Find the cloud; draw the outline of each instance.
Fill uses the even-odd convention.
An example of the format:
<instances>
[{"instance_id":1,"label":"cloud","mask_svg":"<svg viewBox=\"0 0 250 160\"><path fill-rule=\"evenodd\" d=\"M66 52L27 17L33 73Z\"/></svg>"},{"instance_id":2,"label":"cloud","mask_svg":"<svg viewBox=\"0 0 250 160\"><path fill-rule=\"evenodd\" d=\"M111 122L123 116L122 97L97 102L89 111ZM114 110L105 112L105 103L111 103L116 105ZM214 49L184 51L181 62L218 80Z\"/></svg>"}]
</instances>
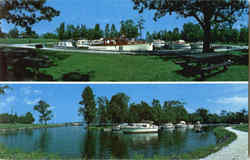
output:
<instances>
[{"instance_id":1,"label":"cloud","mask_svg":"<svg viewBox=\"0 0 250 160\"><path fill-rule=\"evenodd\" d=\"M221 104L235 106L248 106L248 99L247 95L246 97L241 96L243 97L239 96L233 96L235 97L220 98L215 101L216 103Z\"/></svg>"},{"instance_id":2,"label":"cloud","mask_svg":"<svg viewBox=\"0 0 250 160\"><path fill-rule=\"evenodd\" d=\"M21 92L25 95L37 94L41 94L43 92L41 90L35 89L31 89L33 88L29 86L27 87L23 87L21 88Z\"/></svg>"},{"instance_id":3,"label":"cloud","mask_svg":"<svg viewBox=\"0 0 250 160\"><path fill-rule=\"evenodd\" d=\"M17 99L16 98L15 96L10 96L6 98L6 102L9 103L13 102Z\"/></svg>"},{"instance_id":4,"label":"cloud","mask_svg":"<svg viewBox=\"0 0 250 160\"><path fill-rule=\"evenodd\" d=\"M41 99L40 97L33 99L29 99L25 98L24 101L27 105L34 105L38 103Z\"/></svg>"}]
</instances>

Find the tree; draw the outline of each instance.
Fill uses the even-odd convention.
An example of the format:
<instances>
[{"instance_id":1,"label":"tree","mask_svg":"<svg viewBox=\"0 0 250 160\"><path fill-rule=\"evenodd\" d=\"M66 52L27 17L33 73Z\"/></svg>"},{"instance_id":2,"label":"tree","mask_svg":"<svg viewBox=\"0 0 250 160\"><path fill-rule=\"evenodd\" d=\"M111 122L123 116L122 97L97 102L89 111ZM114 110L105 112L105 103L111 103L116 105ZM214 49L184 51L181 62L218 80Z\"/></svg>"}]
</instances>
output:
<instances>
[{"instance_id":1,"label":"tree","mask_svg":"<svg viewBox=\"0 0 250 160\"><path fill-rule=\"evenodd\" d=\"M167 14L175 13L180 16L185 18L190 17L195 18L202 28L204 32L203 42L204 40L203 48L203 52L207 52L210 50L211 34L211 30L214 25L219 24L232 24L236 22L238 18L248 10L248 5L247 0L215 0L211 1L205 0L163 0L158 1L152 0L144 1L146 0L132 0L134 3L134 9L139 11L140 14L146 9L153 10L157 11L155 13L154 20L159 19Z\"/></svg>"},{"instance_id":2,"label":"tree","mask_svg":"<svg viewBox=\"0 0 250 160\"><path fill-rule=\"evenodd\" d=\"M33 113L28 112L24 115L26 116L22 116L18 117L18 123L25 124L32 124L35 120L32 114Z\"/></svg>"},{"instance_id":3,"label":"tree","mask_svg":"<svg viewBox=\"0 0 250 160\"><path fill-rule=\"evenodd\" d=\"M109 24L106 24L105 29L105 38L110 38L110 33Z\"/></svg>"},{"instance_id":4,"label":"tree","mask_svg":"<svg viewBox=\"0 0 250 160\"><path fill-rule=\"evenodd\" d=\"M80 109L77 111L80 113L78 114L83 116L88 126L89 126L89 124L93 122L95 120L96 116L96 111L97 113L95 98L94 99L95 95L93 93L92 89L88 86L84 89L84 90L81 96L82 96L82 101L81 101L78 103L84 106L78 108Z\"/></svg>"},{"instance_id":5,"label":"tree","mask_svg":"<svg viewBox=\"0 0 250 160\"><path fill-rule=\"evenodd\" d=\"M202 29L201 29L199 24L194 24L191 22L187 23L186 22L183 26L183 30L181 34L183 40L184 39L185 41L194 42L202 40L203 34Z\"/></svg>"},{"instance_id":6,"label":"tree","mask_svg":"<svg viewBox=\"0 0 250 160\"><path fill-rule=\"evenodd\" d=\"M111 116L110 115L112 123L121 123L126 121L128 116L128 107L129 97L124 93L118 93L114 95L113 95L110 101L110 103L108 108L108 112Z\"/></svg>"},{"instance_id":7,"label":"tree","mask_svg":"<svg viewBox=\"0 0 250 160\"><path fill-rule=\"evenodd\" d=\"M100 24L96 24L94 30L94 39L99 39L103 37L103 32L100 27Z\"/></svg>"},{"instance_id":8,"label":"tree","mask_svg":"<svg viewBox=\"0 0 250 160\"><path fill-rule=\"evenodd\" d=\"M243 42L244 43L248 43L248 27L242 27L240 30L239 41Z\"/></svg>"},{"instance_id":9,"label":"tree","mask_svg":"<svg viewBox=\"0 0 250 160\"><path fill-rule=\"evenodd\" d=\"M64 40L65 38L65 23L63 23L65 22L61 23L59 27L56 29L57 35L60 40Z\"/></svg>"},{"instance_id":10,"label":"tree","mask_svg":"<svg viewBox=\"0 0 250 160\"><path fill-rule=\"evenodd\" d=\"M9 30L8 35L8 37L13 38L18 38L19 34L19 32L17 28L15 26L13 29Z\"/></svg>"},{"instance_id":11,"label":"tree","mask_svg":"<svg viewBox=\"0 0 250 160\"><path fill-rule=\"evenodd\" d=\"M124 35L125 37L130 39L135 38L137 38L139 34L138 30L137 25L134 24L133 20L129 19L130 20L122 21L121 22L120 35Z\"/></svg>"},{"instance_id":12,"label":"tree","mask_svg":"<svg viewBox=\"0 0 250 160\"><path fill-rule=\"evenodd\" d=\"M158 124L160 124L162 121L162 117L163 113L160 102L159 100L153 99L152 106L153 121L157 123Z\"/></svg>"},{"instance_id":13,"label":"tree","mask_svg":"<svg viewBox=\"0 0 250 160\"><path fill-rule=\"evenodd\" d=\"M144 20L142 16L141 15L137 22L137 24L139 31L140 37L142 40L142 31L144 28L144 26L143 26L145 22L145 18Z\"/></svg>"},{"instance_id":14,"label":"tree","mask_svg":"<svg viewBox=\"0 0 250 160\"><path fill-rule=\"evenodd\" d=\"M5 94L7 89L10 89L10 87L6 85L2 86L0 86L0 95L1 95Z\"/></svg>"},{"instance_id":15,"label":"tree","mask_svg":"<svg viewBox=\"0 0 250 160\"><path fill-rule=\"evenodd\" d=\"M0 20L4 20L3 19L7 21L7 23L11 23L17 26L20 26L24 28L31 28L32 25L42 20L46 20L51 21L53 17L59 16L60 12L49 6L46 6L47 0L35 0L31 1L23 0L3 0L5 1L0 1Z\"/></svg>"},{"instance_id":16,"label":"tree","mask_svg":"<svg viewBox=\"0 0 250 160\"><path fill-rule=\"evenodd\" d=\"M44 33L42 36L43 38L48 39L57 39L58 37L55 33L51 33L47 32L49 33Z\"/></svg>"},{"instance_id":17,"label":"tree","mask_svg":"<svg viewBox=\"0 0 250 160\"><path fill-rule=\"evenodd\" d=\"M117 38L119 35L118 31L116 29L114 24L112 24L110 32L110 37L113 38Z\"/></svg>"},{"instance_id":18,"label":"tree","mask_svg":"<svg viewBox=\"0 0 250 160\"><path fill-rule=\"evenodd\" d=\"M37 105L34 106L34 110L40 113L39 120L40 123L47 125L47 121L51 120L53 116L52 114L52 110L49 110L49 109L51 106L44 101L40 100Z\"/></svg>"},{"instance_id":19,"label":"tree","mask_svg":"<svg viewBox=\"0 0 250 160\"><path fill-rule=\"evenodd\" d=\"M202 117L202 121L203 123L207 123L208 121L208 110L204 108L198 108L196 111L197 114L201 117Z\"/></svg>"},{"instance_id":20,"label":"tree","mask_svg":"<svg viewBox=\"0 0 250 160\"><path fill-rule=\"evenodd\" d=\"M109 119L107 110L109 106L109 99L108 101L107 97L98 97L97 101L98 105L98 111L99 119L99 123L107 123Z\"/></svg>"}]
</instances>

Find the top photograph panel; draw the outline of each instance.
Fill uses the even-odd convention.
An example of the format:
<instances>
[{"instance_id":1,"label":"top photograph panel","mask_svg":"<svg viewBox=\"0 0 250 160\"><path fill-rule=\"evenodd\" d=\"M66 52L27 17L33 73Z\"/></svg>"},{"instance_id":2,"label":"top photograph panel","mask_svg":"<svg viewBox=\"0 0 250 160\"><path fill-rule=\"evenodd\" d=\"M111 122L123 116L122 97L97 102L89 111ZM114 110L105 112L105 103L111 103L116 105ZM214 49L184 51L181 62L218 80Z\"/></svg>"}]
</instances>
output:
<instances>
[{"instance_id":1,"label":"top photograph panel","mask_svg":"<svg viewBox=\"0 0 250 160\"><path fill-rule=\"evenodd\" d=\"M249 12L247 0L215 0L211 1L203 0L107 0L93 0L89 1L79 0L64 1L60 0L5 0L0 2L0 81L74 81L78 82L89 81L166 81L241 81L248 81L248 30Z\"/></svg>"}]
</instances>

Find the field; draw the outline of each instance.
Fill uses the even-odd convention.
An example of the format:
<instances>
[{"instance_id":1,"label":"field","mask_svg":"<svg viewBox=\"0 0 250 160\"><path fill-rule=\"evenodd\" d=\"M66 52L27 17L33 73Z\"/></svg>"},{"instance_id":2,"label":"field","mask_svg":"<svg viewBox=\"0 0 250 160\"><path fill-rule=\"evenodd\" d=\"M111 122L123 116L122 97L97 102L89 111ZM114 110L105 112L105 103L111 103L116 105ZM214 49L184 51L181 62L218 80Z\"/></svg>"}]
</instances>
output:
<instances>
[{"instance_id":1,"label":"field","mask_svg":"<svg viewBox=\"0 0 250 160\"><path fill-rule=\"evenodd\" d=\"M0 38L0 44L21 44L36 43L43 43L56 42L60 40L52 39L47 39L37 38L39 39L25 38L26 39L19 38L15 39L11 38L12 39L6 38Z\"/></svg>"},{"instance_id":2,"label":"field","mask_svg":"<svg viewBox=\"0 0 250 160\"><path fill-rule=\"evenodd\" d=\"M171 61L175 58L169 57L152 56L140 55L135 56L131 55L122 55L102 54L80 53L54 52L56 51L41 51L40 54L48 56L56 64L55 66L43 69L39 69L42 73L53 76L53 79L57 81L61 81L66 74L75 73L79 73L88 77L87 79L91 81L193 81L197 80L197 77L184 76L178 72L182 69L182 68ZM205 79L208 81L248 81L248 65L231 65L227 71L212 76ZM235 52L233 54L240 54L242 53Z\"/></svg>"}]
</instances>

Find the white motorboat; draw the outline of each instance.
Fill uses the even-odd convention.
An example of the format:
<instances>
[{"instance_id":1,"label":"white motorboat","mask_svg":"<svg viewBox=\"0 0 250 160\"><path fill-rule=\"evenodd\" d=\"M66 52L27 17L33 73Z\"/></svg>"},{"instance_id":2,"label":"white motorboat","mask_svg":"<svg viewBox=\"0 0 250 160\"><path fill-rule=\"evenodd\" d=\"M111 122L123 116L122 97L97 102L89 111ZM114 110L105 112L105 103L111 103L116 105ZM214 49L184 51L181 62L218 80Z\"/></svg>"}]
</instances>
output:
<instances>
[{"instance_id":1,"label":"white motorboat","mask_svg":"<svg viewBox=\"0 0 250 160\"><path fill-rule=\"evenodd\" d=\"M154 40L153 43L153 47L156 48L161 48L165 46L165 41L161 40Z\"/></svg>"},{"instance_id":2,"label":"white motorboat","mask_svg":"<svg viewBox=\"0 0 250 160\"><path fill-rule=\"evenodd\" d=\"M57 47L68 48L73 48L74 46L73 47L73 42L71 41L62 41L57 43Z\"/></svg>"},{"instance_id":3,"label":"white motorboat","mask_svg":"<svg viewBox=\"0 0 250 160\"><path fill-rule=\"evenodd\" d=\"M175 127L178 128L186 128L187 126L185 121L181 121L177 124L176 125Z\"/></svg>"},{"instance_id":4,"label":"white motorboat","mask_svg":"<svg viewBox=\"0 0 250 160\"><path fill-rule=\"evenodd\" d=\"M78 40L76 44L77 48L88 48L89 46L89 41L84 39L82 40Z\"/></svg>"},{"instance_id":5,"label":"white motorboat","mask_svg":"<svg viewBox=\"0 0 250 160\"><path fill-rule=\"evenodd\" d=\"M187 128L191 129L195 127L194 126L193 124L187 124Z\"/></svg>"},{"instance_id":6,"label":"white motorboat","mask_svg":"<svg viewBox=\"0 0 250 160\"><path fill-rule=\"evenodd\" d=\"M192 50L193 49L203 49L203 42L195 42L190 44Z\"/></svg>"},{"instance_id":7,"label":"white motorboat","mask_svg":"<svg viewBox=\"0 0 250 160\"><path fill-rule=\"evenodd\" d=\"M194 127L197 128L201 128L202 126L200 122L201 121L197 121Z\"/></svg>"},{"instance_id":8,"label":"white motorboat","mask_svg":"<svg viewBox=\"0 0 250 160\"><path fill-rule=\"evenodd\" d=\"M191 47L189 43L187 43L183 40L179 40L177 41L172 43L171 46L172 49L186 49L184 50L188 49L191 49Z\"/></svg>"},{"instance_id":9,"label":"white motorboat","mask_svg":"<svg viewBox=\"0 0 250 160\"><path fill-rule=\"evenodd\" d=\"M103 39L103 44L100 44L92 43L88 48L88 49L93 50L112 51L152 51L153 49L153 45L152 43L136 42L130 42L125 39Z\"/></svg>"},{"instance_id":10,"label":"white motorboat","mask_svg":"<svg viewBox=\"0 0 250 160\"><path fill-rule=\"evenodd\" d=\"M163 129L173 129L174 127L175 126L171 123L167 123L163 125L160 127Z\"/></svg>"},{"instance_id":11,"label":"white motorboat","mask_svg":"<svg viewBox=\"0 0 250 160\"><path fill-rule=\"evenodd\" d=\"M159 127L155 125L147 123L134 123L130 124L122 129L123 133L131 134L142 133L158 133Z\"/></svg>"}]
</instances>

